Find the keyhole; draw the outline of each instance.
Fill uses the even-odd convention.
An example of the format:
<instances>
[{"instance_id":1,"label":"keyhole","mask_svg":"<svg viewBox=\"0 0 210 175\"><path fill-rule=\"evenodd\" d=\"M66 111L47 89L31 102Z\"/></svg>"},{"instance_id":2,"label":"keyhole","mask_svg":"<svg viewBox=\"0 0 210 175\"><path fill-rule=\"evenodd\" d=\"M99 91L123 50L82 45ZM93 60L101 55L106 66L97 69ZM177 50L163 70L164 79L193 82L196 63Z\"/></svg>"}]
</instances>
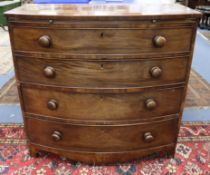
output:
<instances>
[{"instance_id":1,"label":"keyhole","mask_svg":"<svg viewBox=\"0 0 210 175\"><path fill-rule=\"evenodd\" d=\"M103 32L99 35L103 38L104 37L104 33Z\"/></svg>"},{"instance_id":2,"label":"keyhole","mask_svg":"<svg viewBox=\"0 0 210 175\"><path fill-rule=\"evenodd\" d=\"M100 65L101 69L104 69L104 64L102 64Z\"/></svg>"},{"instance_id":3,"label":"keyhole","mask_svg":"<svg viewBox=\"0 0 210 175\"><path fill-rule=\"evenodd\" d=\"M104 100L104 96L100 95L100 100L103 101Z\"/></svg>"}]
</instances>

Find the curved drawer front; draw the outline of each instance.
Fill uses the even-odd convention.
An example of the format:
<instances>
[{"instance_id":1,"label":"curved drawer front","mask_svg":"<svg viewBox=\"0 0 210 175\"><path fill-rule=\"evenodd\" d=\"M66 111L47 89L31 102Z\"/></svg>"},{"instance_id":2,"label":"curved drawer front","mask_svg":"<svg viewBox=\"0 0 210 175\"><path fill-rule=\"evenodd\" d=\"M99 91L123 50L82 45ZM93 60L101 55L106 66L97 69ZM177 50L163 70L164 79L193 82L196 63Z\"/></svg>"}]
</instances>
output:
<instances>
[{"instance_id":1,"label":"curved drawer front","mask_svg":"<svg viewBox=\"0 0 210 175\"><path fill-rule=\"evenodd\" d=\"M190 51L192 32L192 28L166 29L131 29L133 28L127 29L73 29L64 30L52 29L14 28L13 31L14 50L17 51L35 52L58 53L72 54L76 53L83 54L101 54L105 53L114 54L124 54L145 52L146 53L156 52L160 53L165 52L179 52Z\"/></svg>"},{"instance_id":2,"label":"curved drawer front","mask_svg":"<svg viewBox=\"0 0 210 175\"><path fill-rule=\"evenodd\" d=\"M29 118L26 117L27 131L29 138L31 142L50 147L69 150L101 152L105 151L110 152L115 152L126 151L144 148L160 146L172 143L176 141L178 123L178 119L174 119L165 121L161 121L153 123L131 125L105 126L100 126L74 125L44 120Z\"/></svg>"},{"instance_id":3,"label":"curved drawer front","mask_svg":"<svg viewBox=\"0 0 210 175\"><path fill-rule=\"evenodd\" d=\"M103 121L112 121L148 119L152 117L157 117L165 115L174 114L179 112L182 98L183 91L183 87L170 89L152 90L148 90L144 92L132 93L113 93L109 94L89 93L74 93L66 91L57 91L49 88L47 89L39 89L28 87L22 86L22 93L24 104L24 108L25 112L44 115L59 118L92 121L90 120Z\"/></svg>"},{"instance_id":4,"label":"curved drawer front","mask_svg":"<svg viewBox=\"0 0 210 175\"><path fill-rule=\"evenodd\" d=\"M33 59L21 57L17 57L16 61L17 69L20 81L44 84L51 85L66 86L71 87L107 88L128 87L139 87L161 85L167 84L174 83L184 82L186 74L188 62L188 58L171 58L154 60L122 61L77 61L55 60L37 59Z\"/></svg>"}]
</instances>

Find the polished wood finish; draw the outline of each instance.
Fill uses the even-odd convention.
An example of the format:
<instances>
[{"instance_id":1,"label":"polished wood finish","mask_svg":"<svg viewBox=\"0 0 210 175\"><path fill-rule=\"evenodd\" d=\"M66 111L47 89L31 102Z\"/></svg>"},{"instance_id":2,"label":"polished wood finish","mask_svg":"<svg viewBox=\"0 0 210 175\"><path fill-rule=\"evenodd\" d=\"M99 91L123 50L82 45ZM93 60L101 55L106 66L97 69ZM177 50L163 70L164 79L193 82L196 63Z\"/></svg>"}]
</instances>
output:
<instances>
[{"instance_id":1,"label":"polished wood finish","mask_svg":"<svg viewBox=\"0 0 210 175\"><path fill-rule=\"evenodd\" d=\"M26 119L27 128L27 132L30 133L29 138L30 142L37 144L55 148L61 148L65 150L77 151L92 152L111 152L130 151L138 149L152 148L153 147L162 146L173 143L176 139L177 127L178 126L173 124L178 122L178 118L167 120L160 120L157 122L153 122L129 125L78 125L62 123L52 121L29 118Z\"/></svg>"},{"instance_id":2,"label":"polished wood finish","mask_svg":"<svg viewBox=\"0 0 210 175\"><path fill-rule=\"evenodd\" d=\"M86 54L98 54L102 53L117 54L123 54L145 52L154 52L158 53L163 52L182 52L190 50L190 40L192 36L192 28L164 29L142 29L134 28L126 29L122 28L96 29L67 29L69 30L63 29L56 30L37 28L24 28L18 27L13 30L14 36L14 50L24 52L36 52L59 53ZM179 33L179 35L174 35L174 33Z\"/></svg>"},{"instance_id":3,"label":"polished wood finish","mask_svg":"<svg viewBox=\"0 0 210 175\"><path fill-rule=\"evenodd\" d=\"M55 90L31 88L22 86L22 90L23 96L23 100L27 102L24 107L25 107L25 112L67 119L84 120L128 120L141 119L164 116L164 115L173 114L179 113L183 91L183 87L155 90L149 90L137 93L114 93L110 94L96 93L73 93L68 91L64 92ZM36 100L38 96L39 100Z\"/></svg>"},{"instance_id":4,"label":"polished wood finish","mask_svg":"<svg viewBox=\"0 0 210 175\"><path fill-rule=\"evenodd\" d=\"M68 157L75 164L75 160L79 160L83 162L84 163L93 165L100 164L98 165L108 164L112 164L116 165L116 161L118 163L122 163L126 162L132 158L132 160L135 160L148 155L152 153L161 152L166 154L159 154L161 155L159 156L164 155L164 159L167 154L169 158L170 157L174 154L174 151L175 143L170 144L162 146L160 146L149 148L134 150L130 151L112 152L92 152L74 151L61 149L57 149L55 148L37 144L33 143L30 143L29 148L30 155L35 157L40 156L36 154L39 153L39 150L44 150L53 153L61 155L59 156Z\"/></svg>"},{"instance_id":5,"label":"polished wood finish","mask_svg":"<svg viewBox=\"0 0 210 175\"><path fill-rule=\"evenodd\" d=\"M134 60L126 59L128 60L120 61L116 60L112 61L85 61L77 60L71 61L65 60L59 61L52 59L32 59L25 57L16 57L18 70L17 68L20 82L33 83L38 83L48 85L52 85L74 87L90 87L94 88L99 87L103 88L124 87L139 87L159 85L165 85L173 83L185 82L187 69L188 67L189 57L166 58L156 59L153 57L154 59L147 60L147 58L142 59L138 59L138 57Z\"/></svg>"},{"instance_id":6,"label":"polished wood finish","mask_svg":"<svg viewBox=\"0 0 210 175\"><path fill-rule=\"evenodd\" d=\"M29 149L31 156L37 156L38 150L44 150L64 156L70 159L87 163L104 164L129 161L148 155L157 151L165 151L173 156L181 120L192 58L196 27L200 17L199 13L177 4L171 5L162 4L154 6L149 6L144 4L114 5L40 5L30 4L21 7L7 13L17 82L26 133L29 143Z\"/></svg>"},{"instance_id":7,"label":"polished wood finish","mask_svg":"<svg viewBox=\"0 0 210 175\"><path fill-rule=\"evenodd\" d=\"M21 17L25 19L37 19L35 20L44 19L48 19L48 24L54 23L54 19L57 17L61 19L69 19L74 20L72 19L80 20L82 19L83 21L88 20L110 20L116 22L112 19L123 20L144 19L152 19L157 18L154 20L163 19L181 19L198 18L200 17L200 13L191 9L178 4L155 4L155 6L151 6L146 3L141 3L135 2L135 3L123 5L123 4L107 5L103 4L83 5L56 5L50 4L52 5L46 5L28 4L8 12L6 14L17 17Z\"/></svg>"}]
</instances>

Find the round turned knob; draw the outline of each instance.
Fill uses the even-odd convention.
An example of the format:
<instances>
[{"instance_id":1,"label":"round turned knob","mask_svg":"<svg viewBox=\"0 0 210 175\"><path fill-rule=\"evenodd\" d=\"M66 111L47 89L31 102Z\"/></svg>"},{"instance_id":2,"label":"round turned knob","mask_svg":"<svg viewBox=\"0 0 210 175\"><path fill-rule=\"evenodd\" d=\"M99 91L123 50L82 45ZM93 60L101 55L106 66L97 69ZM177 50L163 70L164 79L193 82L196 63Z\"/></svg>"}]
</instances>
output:
<instances>
[{"instance_id":1,"label":"round turned knob","mask_svg":"<svg viewBox=\"0 0 210 175\"><path fill-rule=\"evenodd\" d=\"M153 40L153 42L155 46L160 48L164 46L165 45L167 40L166 39L165 37L161 36L155 36Z\"/></svg>"},{"instance_id":2,"label":"round turned knob","mask_svg":"<svg viewBox=\"0 0 210 175\"><path fill-rule=\"evenodd\" d=\"M160 77L162 73L162 69L158 67L152 67L150 71L151 76L155 78L156 78Z\"/></svg>"},{"instance_id":3,"label":"round turned knob","mask_svg":"<svg viewBox=\"0 0 210 175\"><path fill-rule=\"evenodd\" d=\"M56 73L55 74L55 69L53 68L54 67L49 66L45 67L43 73L44 71L44 75L48 78L54 78Z\"/></svg>"},{"instance_id":4,"label":"round turned knob","mask_svg":"<svg viewBox=\"0 0 210 175\"><path fill-rule=\"evenodd\" d=\"M62 139L62 134L58 131L54 131L52 135L51 135L54 141L58 141Z\"/></svg>"},{"instance_id":5,"label":"round turned knob","mask_svg":"<svg viewBox=\"0 0 210 175\"><path fill-rule=\"evenodd\" d=\"M146 142L150 142L154 140L154 138L152 134L150 133L152 132L148 132L144 133L144 139Z\"/></svg>"},{"instance_id":6,"label":"round turned knob","mask_svg":"<svg viewBox=\"0 0 210 175\"><path fill-rule=\"evenodd\" d=\"M40 37L38 43L39 41L39 45L43 47L48 48L51 46L51 40L49 36L45 35Z\"/></svg>"},{"instance_id":7,"label":"round turned knob","mask_svg":"<svg viewBox=\"0 0 210 175\"><path fill-rule=\"evenodd\" d=\"M57 101L53 99L51 100L49 100L47 104L48 109L52 110L56 110L58 106Z\"/></svg>"},{"instance_id":8,"label":"round turned knob","mask_svg":"<svg viewBox=\"0 0 210 175\"><path fill-rule=\"evenodd\" d=\"M157 105L156 101L152 99L147 99L145 103L146 107L146 108L151 110L155 108Z\"/></svg>"}]
</instances>

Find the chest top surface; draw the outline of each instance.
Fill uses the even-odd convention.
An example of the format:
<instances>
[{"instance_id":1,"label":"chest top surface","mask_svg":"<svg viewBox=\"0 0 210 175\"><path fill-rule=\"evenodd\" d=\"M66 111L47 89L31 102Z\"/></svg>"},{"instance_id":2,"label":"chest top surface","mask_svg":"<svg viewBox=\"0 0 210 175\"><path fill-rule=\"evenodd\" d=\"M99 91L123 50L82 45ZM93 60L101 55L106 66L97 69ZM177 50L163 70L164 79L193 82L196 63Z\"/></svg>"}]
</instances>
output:
<instances>
[{"instance_id":1,"label":"chest top surface","mask_svg":"<svg viewBox=\"0 0 210 175\"><path fill-rule=\"evenodd\" d=\"M41 4L43 5L35 4L28 4L7 12L6 15L11 16L20 16L24 17L24 16L48 18L49 17L60 18L58 17L76 18L74 19L83 18L100 19L104 18L106 19L110 18L114 18L118 19L123 17L123 19L139 19L152 18L157 17L162 19L175 18L175 19L180 18L196 18L200 17L200 13L187 7L183 6L179 4L151 4L134 3L130 4L85 4L69 5Z\"/></svg>"}]
</instances>

